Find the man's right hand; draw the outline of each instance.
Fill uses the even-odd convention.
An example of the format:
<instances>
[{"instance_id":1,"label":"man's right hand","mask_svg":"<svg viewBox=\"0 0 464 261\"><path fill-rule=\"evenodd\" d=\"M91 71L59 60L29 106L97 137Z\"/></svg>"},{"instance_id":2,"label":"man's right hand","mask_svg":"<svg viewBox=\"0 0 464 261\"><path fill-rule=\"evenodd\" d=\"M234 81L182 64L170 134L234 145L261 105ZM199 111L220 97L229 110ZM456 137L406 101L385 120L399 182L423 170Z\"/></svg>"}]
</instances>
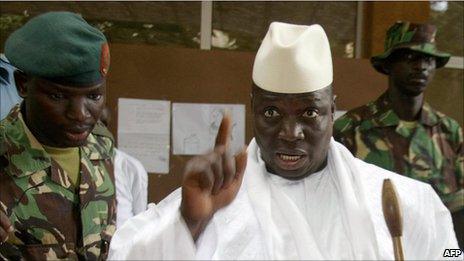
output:
<instances>
[{"instance_id":1,"label":"man's right hand","mask_svg":"<svg viewBox=\"0 0 464 261\"><path fill-rule=\"evenodd\" d=\"M231 155L229 151L229 138L231 130L231 118L227 113L223 118L217 134L214 150L208 154L195 157L187 162L182 183L182 201L180 209L183 217L195 241L216 211L232 202L240 188L246 166L247 154L245 149L235 156Z\"/></svg>"},{"instance_id":2,"label":"man's right hand","mask_svg":"<svg viewBox=\"0 0 464 261\"><path fill-rule=\"evenodd\" d=\"M13 232L14 230L14 229L9 219L6 214L2 211L0 209L0 245L5 242L8 238L9 234Z\"/></svg>"}]
</instances>

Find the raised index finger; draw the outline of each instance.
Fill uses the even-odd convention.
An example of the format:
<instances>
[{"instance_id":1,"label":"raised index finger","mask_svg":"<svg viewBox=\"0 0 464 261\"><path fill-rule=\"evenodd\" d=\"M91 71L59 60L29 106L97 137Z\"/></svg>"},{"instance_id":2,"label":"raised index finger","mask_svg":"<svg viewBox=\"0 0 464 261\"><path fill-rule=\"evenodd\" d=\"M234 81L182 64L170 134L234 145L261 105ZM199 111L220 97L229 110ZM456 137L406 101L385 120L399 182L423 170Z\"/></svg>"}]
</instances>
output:
<instances>
[{"instance_id":1,"label":"raised index finger","mask_svg":"<svg viewBox=\"0 0 464 261\"><path fill-rule=\"evenodd\" d=\"M227 147L228 146L229 138L231 130L231 117L229 113L225 112L222 119L216 138L215 143L215 147L219 146L223 146Z\"/></svg>"}]
</instances>

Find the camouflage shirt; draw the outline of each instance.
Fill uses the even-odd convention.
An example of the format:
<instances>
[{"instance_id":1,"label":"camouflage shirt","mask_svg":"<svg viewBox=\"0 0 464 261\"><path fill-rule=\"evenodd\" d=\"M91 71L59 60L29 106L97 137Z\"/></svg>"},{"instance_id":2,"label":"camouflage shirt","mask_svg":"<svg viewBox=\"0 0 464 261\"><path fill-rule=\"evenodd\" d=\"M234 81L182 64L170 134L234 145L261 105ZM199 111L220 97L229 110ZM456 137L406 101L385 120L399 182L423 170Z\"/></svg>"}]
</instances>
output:
<instances>
[{"instance_id":1,"label":"camouflage shirt","mask_svg":"<svg viewBox=\"0 0 464 261\"><path fill-rule=\"evenodd\" d=\"M0 208L7 214L15 229L14 235L10 234L8 241L0 246L0 258L15 259L22 257L28 260L59 259L82 259L91 260L104 259L107 253L110 240L114 232L116 216L115 211L116 207L113 169L114 150L112 141L109 137L98 134L95 130L89 135L86 146L80 147L80 183L78 187L73 186L66 172L48 155L23 122L19 106L16 106L0 124Z\"/></svg>"},{"instance_id":2,"label":"camouflage shirt","mask_svg":"<svg viewBox=\"0 0 464 261\"><path fill-rule=\"evenodd\" d=\"M463 184L464 160L463 134L462 129L456 121L433 109L428 104L424 102L416 127L412 129L404 125L392 108L391 102L386 92L376 100L352 110L338 119L334 125L334 138L345 145L355 156L367 162L409 177L431 184L451 211L455 211L464 208Z\"/></svg>"}]
</instances>

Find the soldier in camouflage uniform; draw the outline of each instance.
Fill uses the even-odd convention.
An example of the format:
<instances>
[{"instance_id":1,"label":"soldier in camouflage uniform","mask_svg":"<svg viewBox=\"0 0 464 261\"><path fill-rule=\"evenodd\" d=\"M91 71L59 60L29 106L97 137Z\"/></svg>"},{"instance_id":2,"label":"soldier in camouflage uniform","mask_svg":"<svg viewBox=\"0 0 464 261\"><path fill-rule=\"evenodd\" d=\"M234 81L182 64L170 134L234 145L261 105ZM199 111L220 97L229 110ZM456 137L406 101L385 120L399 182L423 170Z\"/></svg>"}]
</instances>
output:
<instances>
[{"instance_id":1,"label":"soldier in camouflage uniform","mask_svg":"<svg viewBox=\"0 0 464 261\"><path fill-rule=\"evenodd\" d=\"M24 101L12 109L7 118L0 122L0 259L24 259L28 260L63 259L101 260L106 258L110 240L115 230L116 208L113 168L114 146L109 132L98 121L105 102L106 74L109 67L109 51L106 39L102 33L85 22L79 15L67 12L50 12L34 18L8 38L5 45L5 54L16 68L15 77L19 92Z\"/></svg>"},{"instance_id":2,"label":"soldier in camouflage uniform","mask_svg":"<svg viewBox=\"0 0 464 261\"><path fill-rule=\"evenodd\" d=\"M350 111L335 122L334 127L334 136L336 140L342 143L358 158L381 167L428 183L432 186L452 213L458 238L462 247L462 226L464 203L464 183L464 158L463 135L462 129L456 121L435 110L424 101L424 92L433 75L435 68L443 67L449 59L450 55L436 50L434 38L436 31L435 26L427 24L414 24L406 22L397 22L388 30L385 45L385 53L372 57L371 61L376 70L389 76L389 89L376 100Z\"/></svg>"}]
</instances>

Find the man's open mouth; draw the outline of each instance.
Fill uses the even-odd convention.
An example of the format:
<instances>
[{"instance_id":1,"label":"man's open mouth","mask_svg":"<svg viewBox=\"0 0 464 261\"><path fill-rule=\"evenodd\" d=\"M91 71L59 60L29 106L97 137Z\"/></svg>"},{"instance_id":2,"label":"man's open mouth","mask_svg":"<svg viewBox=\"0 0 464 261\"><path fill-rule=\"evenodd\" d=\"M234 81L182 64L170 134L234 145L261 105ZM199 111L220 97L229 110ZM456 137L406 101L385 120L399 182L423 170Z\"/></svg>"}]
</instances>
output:
<instances>
[{"instance_id":1,"label":"man's open mouth","mask_svg":"<svg viewBox=\"0 0 464 261\"><path fill-rule=\"evenodd\" d=\"M303 157L299 155L292 155L282 154L278 154L278 156L284 161L286 161L293 162L298 160Z\"/></svg>"},{"instance_id":2,"label":"man's open mouth","mask_svg":"<svg viewBox=\"0 0 464 261\"><path fill-rule=\"evenodd\" d=\"M295 170L303 166L306 161L307 157L306 155L299 153L276 153L276 155L275 160L277 164L281 169L290 170Z\"/></svg>"}]
</instances>

